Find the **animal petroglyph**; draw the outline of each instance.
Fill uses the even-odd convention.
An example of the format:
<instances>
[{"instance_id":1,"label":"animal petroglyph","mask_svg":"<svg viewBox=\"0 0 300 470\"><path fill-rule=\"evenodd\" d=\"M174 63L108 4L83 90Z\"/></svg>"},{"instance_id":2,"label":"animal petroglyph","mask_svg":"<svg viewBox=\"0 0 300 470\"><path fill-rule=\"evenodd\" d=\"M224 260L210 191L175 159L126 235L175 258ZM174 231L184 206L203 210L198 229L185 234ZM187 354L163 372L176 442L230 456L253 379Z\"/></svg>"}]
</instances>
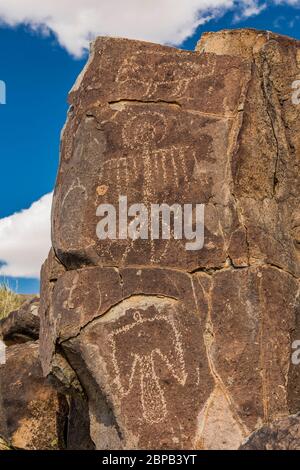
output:
<instances>
[{"instance_id":1,"label":"animal petroglyph","mask_svg":"<svg viewBox=\"0 0 300 470\"><path fill-rule=\"evenodd\" d=\"M149 98L155 96L160 92L164 93L167 88L169 98L179 98L185 95L189 86L205 74L206 76L214 74L215 65L211 58L207 64L197 63L191 60L188 56L177 61L172 60L164 53L155 52L156 63L154 68L152 63L147 63L143 54L138 52L133 56L125 59L116 76L116 82L127 87L133 86L142 88L144 94Z\"/></svg>"},{"instance_id":2,"label":"animal petroglyph","mask_svg":"<svg viewBox=\"0 0 300 470\"><path fill-rule=\"evenodd\" d=\"M109 340L112 351L112 358L116 384L122 401L130 392L137 381L140 389L143 418L150 424L161 422L166 418L168 412L166 398L158 371L158 361L162 362L171 376L179 385L184 386L187 378L181 335L175 321L168 312L161 312L148 317L140 310L133 311L131 322L113 331L109 336ZM135 347L126 354L121 346L134 339Z\"/></svg>"}]
</instances>

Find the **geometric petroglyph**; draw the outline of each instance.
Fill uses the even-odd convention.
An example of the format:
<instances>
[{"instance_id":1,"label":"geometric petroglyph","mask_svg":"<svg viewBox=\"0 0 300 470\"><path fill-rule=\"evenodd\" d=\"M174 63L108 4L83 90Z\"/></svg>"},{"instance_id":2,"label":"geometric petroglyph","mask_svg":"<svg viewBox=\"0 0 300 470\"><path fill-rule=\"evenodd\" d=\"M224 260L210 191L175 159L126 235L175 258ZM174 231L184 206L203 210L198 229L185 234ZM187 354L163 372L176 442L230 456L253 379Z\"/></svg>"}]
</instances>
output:
<instances>
[{"instance_id":1,"label":"geometric petroglyph","mask_svg":"<svg viewBox=\"0 0 300 470\"><path fill-rule=\"evenodd\" d=\"M79 177L78 177L73 180L71 185L66 192L66 193L63 198L61 203L62 207L63 207L69 195L74 191L78 191L82 196L82 194L84 195L84 199L87 200L86 187L83 185L82 184ZM79 196L78 199L80 199ZM77 209L78 211L78 206Z\"/></svg>"},{"instance_id":2,"label":"geometric petroglyph","mask_svg":"<svg viewBox=\"0 0 300 470\"><path fill-rule=\"evenodd\" d=\"M129 394L135 385L139 386L143 418L149 424L159 423L165 419L167 414L167 404L159 372L160 368L158 362L162 364L171 378L179 385L184 386L186 382L187 377L182 340L176 320L176 306L172 299L148 299L145 304L145 298L140 302L135 298L136 308L126 307L127 300L117 307L122 308L124 316L126 317L125 324L123 323L109 333L108 338L112 354L111 358L115 376L114 381L121 401Z\"/></svg>"},{"instance_id":3,"label":"geometric petroglyph","mask_svg":"<svg viewBox=\"0 0 300 470\"><path fill-rule=\"evenodd\" d=\"M115 188L117 194L123 194L134 185L134 181L144 174L144 184L142 190L143 202L147 203L149 197L153 191L154 183L161 180L161 189L169 185L173 186L175 191L180 189L184 183L185 188L189 189L189 181L187 163L188 160L192 159L196 162L195 149L188 145L178 147L172 146L162 149L147 151L143 152L138 158L132 156L115 158L104 161L99 176L99 184L107 180L114 181Z\"/></svg>"},{"instance_id":4,"label":"geometric petroglyph","mask_svg":"<svg viewBox=\"0 0 300 470\"><path fill-rule=\"evenodd\" d=\"M166 137L167 131L167 121L166 117L163 113L151 111L153 112L143 112L136 114L132 117L129 118L123 128L122 133L123 142L124 146L134 149L138 149L142 147L147 147L154 144L157 145Z\"/></svg>"}]
</instances>

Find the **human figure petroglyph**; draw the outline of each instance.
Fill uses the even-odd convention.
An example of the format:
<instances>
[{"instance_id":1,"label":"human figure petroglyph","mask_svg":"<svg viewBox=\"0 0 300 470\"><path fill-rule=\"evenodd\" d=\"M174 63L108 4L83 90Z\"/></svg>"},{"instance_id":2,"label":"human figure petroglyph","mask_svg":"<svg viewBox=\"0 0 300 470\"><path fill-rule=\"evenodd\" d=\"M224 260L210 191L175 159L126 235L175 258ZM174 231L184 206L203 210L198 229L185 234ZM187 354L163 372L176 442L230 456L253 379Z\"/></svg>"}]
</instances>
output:
<instances>
[{"instance_id":1,"label":"human figure petroglyph","mask_svg":"<svg viewBox=\"0 0 300 470\"><path fill-rule=\"evenodd\" d=\"M151 424L163 421L167 415L167 404L162 384L157 373L157 360L161 359L169 372L179 385L184 386L187 378L183 347L180 333L174 319L166 312L155 314L151 316L142 313L142 310L136 310L131 315L133 321L113 331L109 336L109 340L112 351L112 359L115 375L115 382L122 401L130 392L138 380L141 392L141 401L144 420ZM135 349L129 353L129 357L124 358L124 351L121 346L128 340L131 335L135 337ZM155 342L155 335L150 332L160 331L159 339ZM128 383L124 382L128 376ZM169 350L168 354L164 350Z\"/></svg>"},{"instance_id":2,"label":"human figure petroglyph","mask_svg":"<svg viewBox=\"0 0 300 470\"><path fill-rule=\"evenodd\" d=\"M195 448L237 448L241 441L264 422L299 409L299 364L293 364L291 348L299 339L299 223L296 211L299 206L297 162L299 147L298 107L292 104L292 77L299 77L294 56L298 45L285 38L277 38L264 33L247 31L206 35L196 53L121 39L97 39L91 65L80 84L70 96L71 109L62 144L62 155L53 209L53 249L63 271L54 276L51 260L43 272L43 289L47 296L41 311L42 326L41 349L43 369L48 373L56 370L56 356L61 349L84 386L88 402L91 436L97 448L188 449ZM181 240L147 240L141 239L99 240L95 232L98 205L116 204L120 195L127 196L129 204L169 204L204 203L207 207L205 247L201 252L188 253ZM79 280L68 298L70 288L78 273ZM173 317L179 346L175 349L176 335L171 323Z\"/></svg>"}]
</instances>

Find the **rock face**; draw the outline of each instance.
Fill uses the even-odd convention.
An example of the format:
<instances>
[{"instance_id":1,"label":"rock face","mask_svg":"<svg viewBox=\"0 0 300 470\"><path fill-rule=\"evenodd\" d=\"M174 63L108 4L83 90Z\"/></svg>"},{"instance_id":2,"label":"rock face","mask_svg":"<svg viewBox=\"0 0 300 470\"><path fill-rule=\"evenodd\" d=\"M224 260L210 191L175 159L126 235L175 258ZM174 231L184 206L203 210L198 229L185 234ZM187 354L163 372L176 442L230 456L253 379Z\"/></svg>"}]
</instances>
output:
<instances>
[{"instance_id":1,"label":"rock face","mask_svg":"<svg viewBox=\"0 0 300 470\"><path fill-rule=\"evenodd\" d=\"M63 448L63 425L67 415L67 403L63 395L59 395L54 388L47 384L43 377L39 359L39 344L30 342L25 344L7 347L7 359L5 365L0 366L0 384L1 398L0 427L1 435L10 446L16 449L24 449L28 450L45 449L49 450Z\"/></svg>"},{"instance_id":2,"label":"rock face","mask_svg":"<svg viewBox=\"0 0 300 470\"><path fill-rule=\"evenodd\" d=\"M70 93L70 110L62 138L61 157L52 213L52 249L42 271L40 356L44 374L53 376L57 361L57 350L61 351L76 374L88 398L90 436L97 449L151 448L162 449L237 449L256 429L281 417L296 413L300 406L299 367L291 362L292 343L300 338L300 288L300 205L300 107L292 103L292 85L300 74L300 42L265 32L242 30L203 35L195 53L153 44L122 39L99 38L94 42L89 62ZM100 241L95 231L98 223L97 206L110 203L117 208L120 196L127 196L128 205L141 202L148 208L153 204L205 204L204 248L189 252L184 239L130 239L125 236Z\"/></svg>"},{"instance_id":3,"label":"rock face","mask_svg":"<svg viewBox=\"0 0 300 470\"><path fill-rule=\"evenodd\" d=\"M9 316L3 320L0 321L0 335L6 344L11 343L13 344L25 342L29 340L36 340L39 338L40 320L38 312L39 306L39 297L35 297L26 301L18 310L11 312Z\"/></svg>"},{"instance_id":4,"label":"rock face","mask_svg":"<svg viewBox=\"0 0 300 470\"><path fill-rule=\"evenodd\" d=\"M2 342L6 345L5 356L1 362L0 369L0 449L10 448L30 450L43 449L58 449L63 447L64 438L63 434L64 424L67 418L68 404L64 396L58 393L43 377L39 356L39 345L38 340L39 334L38 297L24 303L19 310L13 312L6 318L0 322L0 335Z\"/></svg>"},{"instance_id":5,"label":"rock face","mask_svg":"<svg viewBox=\"0 0 300 470\"><path fill-rule=\"evenodd\" d=\"M240 450L300 450L300 414L290 416L274 422L269 425L266 425L251 435L247 441L241 446Z\"/></svg>"},{"instance_id":6,"label":"rock face","mask_svg":"<svg viewBox=\"0 0 300 470\"><path fill-rule=\"evenodd\" d=\"M16 311L0 322L0 331L1 345L6 344L0 367L0 450L16 449L31 450L90 449L94 447L89 436L89 423L86 405L82 390L74 373L66 361L57 353L53 365L52 381L43 377L39 353L39 321L38 310L39 299L35 298L26 302Z\"/></svg>"}]
</instances>

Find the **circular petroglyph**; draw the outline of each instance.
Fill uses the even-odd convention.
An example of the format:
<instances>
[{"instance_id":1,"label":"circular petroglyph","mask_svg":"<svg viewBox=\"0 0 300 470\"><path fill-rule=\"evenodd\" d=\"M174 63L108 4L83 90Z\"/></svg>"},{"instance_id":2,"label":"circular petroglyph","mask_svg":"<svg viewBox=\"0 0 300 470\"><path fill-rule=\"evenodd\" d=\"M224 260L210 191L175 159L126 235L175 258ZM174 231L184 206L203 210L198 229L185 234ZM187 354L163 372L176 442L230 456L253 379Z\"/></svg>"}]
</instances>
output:
<instances>
[{"instance_id":1,"label":"circular petroglyph","mask_svg":"<svg viewBox=\"0 0 300 470\"><path fill-rule=\"evenodd\" d=\"M139 147L146 148L152 144L157 145L163 140L167 132L167 121L163 114L156 112L143 112L130 118L124 126L122 134L123 144L127 147L135 149Z\"/></svg>"}]
</instances>

